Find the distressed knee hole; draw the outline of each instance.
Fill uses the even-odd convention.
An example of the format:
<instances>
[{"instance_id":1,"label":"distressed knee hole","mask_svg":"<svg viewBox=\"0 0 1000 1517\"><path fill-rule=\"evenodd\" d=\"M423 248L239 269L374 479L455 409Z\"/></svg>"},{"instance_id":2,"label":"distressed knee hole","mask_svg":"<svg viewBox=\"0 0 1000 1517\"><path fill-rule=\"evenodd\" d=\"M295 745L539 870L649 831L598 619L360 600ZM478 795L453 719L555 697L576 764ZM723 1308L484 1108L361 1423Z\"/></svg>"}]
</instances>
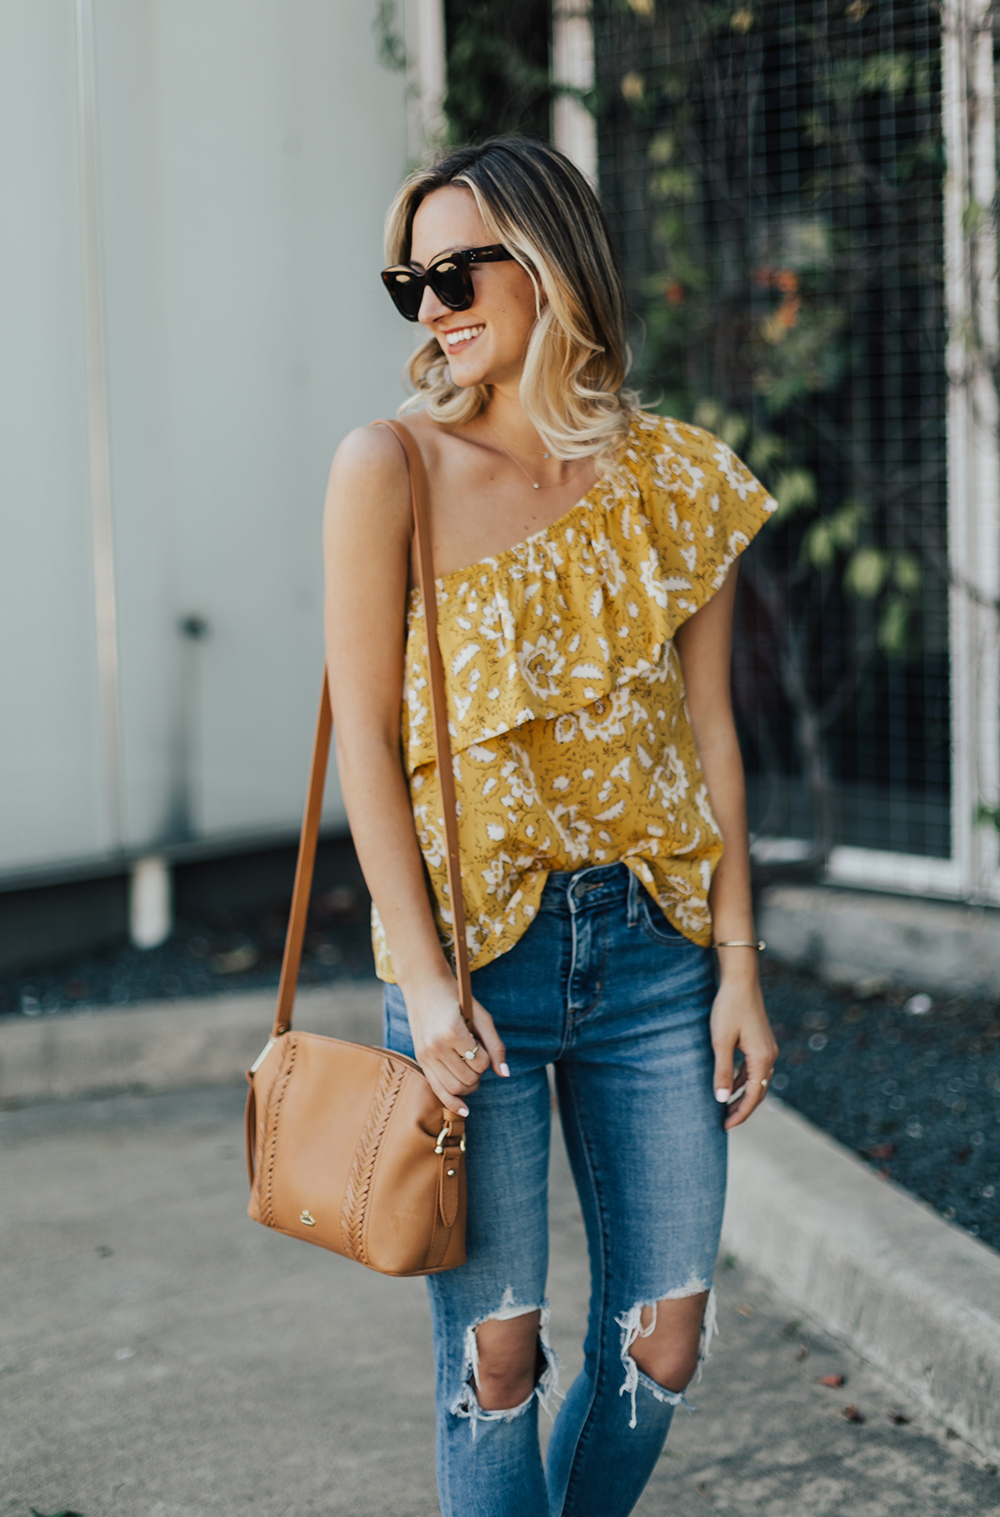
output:
<instances>
[{"instance_id":1,"label":"distressed knee hole","mask_svg":"<svg viewBox=\"0 0 1000 1517\"><path fill-rule=\"evenodd\" d=\"M522 1305L515 1302L512 1289L508 1286L498 1309L468 1326L464 1334L462 1385L450 1409L454 1415L469 1419L473 1438L479 1423L511 1421L527 1412L535 1396L549 1413L552 1395L557 1394L558 1364L548 1338L549 1311L546 1303ZM529 1330L515 1335L491 1333L488 1325L530 1316L538 1320Z\"/></svg>"},{"instance_id":2,"label":"distressed knee hole","mask_svg":"<svg viewBox=\"0 0 1000 1517\"><path fill-rule=\"evenodd\" d=\"M683 1392L691 1380L700 1376L701 1367L707 1358L712 1337L717 1331L715 1289L692 1272L685 1284L670 1290L653 1301L638 1302L614 1319L621 1330L621 1357L624 1373L620 1394L629 1396L631 1405L630 1428L637 1426L636 1394L640 1384L658 1401L692 1410ZM665 1353L657 1355L655 1364L641 1351L639 1357L646 1365L637 1361L633 1348L641 1341L653 1338L660 1320L659 1308L663 1303L688 1299L697 1296L706 1296L699 1327L697 1353L682 1341L670 1346ZM661 1371L655 1376L645 1372L653 1367ZM681 1389L671 1389L671 1383L681 1382ZM683 1339L685 1329L680 1329L679 1336Z\"/></svg>"}]
</instances>

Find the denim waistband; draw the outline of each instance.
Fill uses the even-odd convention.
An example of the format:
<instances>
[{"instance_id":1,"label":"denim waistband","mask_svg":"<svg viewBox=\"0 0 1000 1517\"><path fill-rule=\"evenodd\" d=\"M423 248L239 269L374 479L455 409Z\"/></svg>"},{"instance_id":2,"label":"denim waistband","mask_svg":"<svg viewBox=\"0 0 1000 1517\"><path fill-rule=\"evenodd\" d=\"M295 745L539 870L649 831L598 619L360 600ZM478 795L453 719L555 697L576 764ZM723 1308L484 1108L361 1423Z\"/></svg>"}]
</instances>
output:
<instances>
[{"instance_id":1,"label":"denim waistband","mask_svg":"<svg viewBox=\"0 0 1000 1517\"><path fill-rule=\"evenodd\" d=\"M554 871L549 873L539 906L539 912L558 912L570 914L585 904L588 908L608 906L617 901L625 901L635 886L635 877L624 863L618 862L613 864L589 867L572 872Z\"/></svg>"}]
</instances>

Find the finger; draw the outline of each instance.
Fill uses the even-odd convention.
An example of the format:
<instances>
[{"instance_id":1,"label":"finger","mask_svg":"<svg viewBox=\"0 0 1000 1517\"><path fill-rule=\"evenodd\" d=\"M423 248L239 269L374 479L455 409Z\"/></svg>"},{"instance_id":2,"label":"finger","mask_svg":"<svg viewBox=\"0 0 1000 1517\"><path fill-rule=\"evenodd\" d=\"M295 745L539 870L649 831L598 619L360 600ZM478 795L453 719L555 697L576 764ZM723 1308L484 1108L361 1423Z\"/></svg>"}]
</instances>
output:
<instances>
[{"instance_id":1,"label":"finger","mask_svg":"<svg viewBox=\"0 0 1000 1517\"><path fill-rule=\"evenodd\" d=\"M446 1110L452 1111L463 1117L467 1117L469 1113L462 1090L449 1088L455 1083L446 1076L442 1079L442 1072L438 1066L423 1064L421 1068L437 1099Z\"/></svg>"},{"instance_id":2,"label":"finger","mask_svg":"<svg viewBox=\"0 0 1000 1517\"><path fill-rule=\"evenodd\" d=\"M732 1095L734 1082L734 1071L733 1062L735 1039L731 1037L722 1042L714 1043L715 1063L713 1084L716 1100L721 1104L729 1103Z\"/></svg>"},{"instance_id":3,"label":"finger","mask_svg":"<svg viewBox=\"0 0 1000 1517\"><path fill-rule=\"evenodd\" d=\"M455 1050L466 1067L471 1070L478 1076L482 1075L490 1066L490 1056L482 1042L472 1030L468 1029L458 1041Z\"/></svg>"},{"instance_id":4,"label":"finger","mask_svg":"<svg viewBox=\"0 0 1000 1517\"><path fill-rule=\"evenodd\" d=\"M746 1059L747 1077L740 1097L731 1107L725 1126L727 1131L745 1122L765 1098L769 1087L772 1065L769 1052L761 1051L756 1053L747 1052Z\"/></svg>"},{"instance_id":5,"label":"finger","mask_svg":"<svg viewBox=\"0 0 1000 1517\"><path fill-rule=\"evenodd\" d=\"M477 1036L487 1054L489 1063L497 1074L504 1078L509 1077L509 1069L506 1062L506 1051L505 1046L497 1031L491 1015L477 1002L473 1002L473 1025Z\"/></svg>"},{"instance_id":6,"label":"finger","mask_svg":"<svg viewBox=\"0 0 1000 1517\"><path fill-rule=\"evenodd\" d=\"M479 1076L473 1064L463 1058L456 1048L437 1051L438 1065L443 1074L446 1070L448 1080L455 1085L457 1094L467 1094L479 1087ZM484 1061L480 1059L480 1064L485 1068Z\"/></svg>"},{"instance_id":7,"label":"finger","mask_svg":"<svg viewBox=\"0 0 1000 1517\"><path fill-rule=\"evenodd\" d=\"M418 1058L421 1062L425 1059L436 1064L440 1078L446 1079L447 1083L455 1082L455 1094L467 1094L477 1088L480 1074L488 1067L488 1057L481 1048L474 1035L461 1019L456 1017L454 1025L421 1048ZM463 1056L467 1052L474 1052L476 1057L470 1061Z\"/></svg>"}]
</instances>

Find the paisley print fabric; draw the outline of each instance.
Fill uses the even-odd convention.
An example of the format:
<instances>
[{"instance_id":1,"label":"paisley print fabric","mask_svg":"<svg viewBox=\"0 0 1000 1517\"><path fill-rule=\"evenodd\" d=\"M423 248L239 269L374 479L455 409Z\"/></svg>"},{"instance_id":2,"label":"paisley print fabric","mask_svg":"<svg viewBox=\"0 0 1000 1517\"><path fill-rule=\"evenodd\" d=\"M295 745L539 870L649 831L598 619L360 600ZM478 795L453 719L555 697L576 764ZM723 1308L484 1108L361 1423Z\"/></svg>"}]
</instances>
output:
<instances>
[{"instance_id":1,"label":"paisley print fabric","mask_svg":"<svg viewBox=\"0 0 1000 1517\"><path fill-rule=\"evenodd\" d=\"M722 850L687 715L681 669L672 640L678 626L709 600L776 504L725 444L699 428L640 412L614 465L589 493L555 523L504 552L436 580L458 811L469 951L474 970L513 947L535 916L548 874L621 861L632 870L675 927L700 945L712 941L708 889ZM451 932L441 800L434 758L422 605L415 589L408 607L402 741L418 838L432 887L439 931L446 945ZM372 925L377 974L392 984L391 955L376 911Z\"/></svg>"}]
</instances>

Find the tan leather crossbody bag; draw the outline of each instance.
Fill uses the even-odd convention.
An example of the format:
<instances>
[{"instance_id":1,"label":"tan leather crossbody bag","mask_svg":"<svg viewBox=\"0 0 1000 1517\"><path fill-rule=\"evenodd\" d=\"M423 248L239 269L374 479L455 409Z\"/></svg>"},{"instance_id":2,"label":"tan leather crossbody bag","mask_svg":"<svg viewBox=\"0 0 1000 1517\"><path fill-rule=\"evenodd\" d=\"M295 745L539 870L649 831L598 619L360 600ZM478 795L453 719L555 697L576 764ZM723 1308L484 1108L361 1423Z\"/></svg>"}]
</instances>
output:
<instances>
[{"instance_id":1,"label":"tan leather crossbody bag","mask_svg":"<svg viewBox=\"0 0 1000 1517\"><path fill-rule=\"evenodd\" d=\"M332 710L325 672L274 1025L269 1041L247 1075L246 1139L251 1195L248 1215L265 1226L319 1245L388 1275L420 1275L451 1269L465 1262L466 1176L464 1122L456 1113L442 1108L415 1060L394 1052L297 1031L291 1026L313 871L332 728ZM471 1028L472 1003L443 669L439 650L426 475L419 449L405 426L385 421L402 443L408 459L414 523L418 580L424 608L435 749L446 831L448 884L454 919L456 969L462 1015Z\"/></svg>"}]
</instances>

